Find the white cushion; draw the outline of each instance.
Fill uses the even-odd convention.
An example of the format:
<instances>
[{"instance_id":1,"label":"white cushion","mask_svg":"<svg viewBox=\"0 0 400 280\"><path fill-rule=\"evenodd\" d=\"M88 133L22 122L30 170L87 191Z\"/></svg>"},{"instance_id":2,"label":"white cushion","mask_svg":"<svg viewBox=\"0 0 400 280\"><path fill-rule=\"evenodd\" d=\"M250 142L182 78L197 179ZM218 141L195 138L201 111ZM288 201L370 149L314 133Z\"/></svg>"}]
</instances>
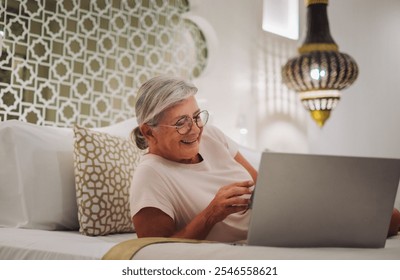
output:
<instances>
[{"instance_id":1,"label":"white cushion","mask_svg":"<svg viewBox=\"0 0 400 280\"><path fill-rule=\"evenodd\" d=\"M73 129L44 126L39 126L19 121L11 120L11 121L0 122L0 227L12 227L54 230L70 229L75 230L79 228L76 199L73 157ZM133 118L112 126L94 129L122 137L128 138L131 131L136 125L136 120Z\"/></svg>"}]
</instances>

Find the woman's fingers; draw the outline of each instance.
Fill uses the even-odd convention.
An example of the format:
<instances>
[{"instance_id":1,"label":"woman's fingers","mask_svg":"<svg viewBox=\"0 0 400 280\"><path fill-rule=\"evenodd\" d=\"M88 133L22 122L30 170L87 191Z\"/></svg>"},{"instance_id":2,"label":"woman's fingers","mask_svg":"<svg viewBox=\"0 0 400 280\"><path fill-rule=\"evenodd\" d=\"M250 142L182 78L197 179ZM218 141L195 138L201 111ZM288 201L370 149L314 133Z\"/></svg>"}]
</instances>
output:
<instances>
[{"instance_id":1,"label":"woman's fingers","mask_svg":"<svg viewBox=\"0 0 400 280\"><path fill-rule=\"evenodd\" d=\"M240 182L236 183L226 186L222 187L219 192L220 193L227 198L244 195L245 194L250 194L252 193L252 189L250 188L255 184L251 181L243 181L245 182Z\"/></svg>"},{"instance_id":2,"label":"woman's fingers","mask_svg":"<svg viewBox=\"0 0 400 280\"><path fill-rule=\"evenodd\" d=\"M252 186L254 185L253 181L242 181L226 186L222 187L218 192L211 203L210 203L209 207L216 222L221 221L229 215L234 213L246 211L248 209L250 201L250 196L252 193Z\"/></svg>"},{"instance_id":3,"label":"woman's fingers","mask_svg":"<svg viewBox=\"0 0 400 280\"><path fill-rule=\"evenodd\" d=\"M234 205L232 206L230 206L226 208L227 215L225 216L229 216L228 215L240 212L244 212L244 211L248 210L248 206L244 206Z\"/></svg>"},{"instance_id":4,"label":"woman's fingers","mask_svg":"<svg viewBox=\"0 0 400 280\"><path fill-rule=\"evenodd\" d=\"M250 202L250 200L249 198L235 197L234 197L227 200L226 206L248 206Z\"/></svg>"}]
</instances>

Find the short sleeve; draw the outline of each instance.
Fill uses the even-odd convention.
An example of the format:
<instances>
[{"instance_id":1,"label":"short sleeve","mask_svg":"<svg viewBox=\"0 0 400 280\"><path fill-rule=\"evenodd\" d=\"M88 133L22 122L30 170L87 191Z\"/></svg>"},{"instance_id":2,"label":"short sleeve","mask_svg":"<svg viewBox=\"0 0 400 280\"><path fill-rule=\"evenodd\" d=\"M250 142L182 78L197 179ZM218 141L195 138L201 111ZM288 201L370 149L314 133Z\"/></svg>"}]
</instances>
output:
<instances>
[{"instance_id":1,"label":"short sleeve","mask_svg":"<svg viewBox=\"0 0 400 280\"><path fill-rule=\"evenodd\" d=\"M172 200L167 189L166 190L166 185L161 177L156 170L154 170L151 166L145 165L140 165L135 171L132 180L130 190L130 212L132 217L142 209L146 207L153 207L159 209L168 215L173 219L175 219L174 208L172 204Z\"/></svg>"}]
</instances>

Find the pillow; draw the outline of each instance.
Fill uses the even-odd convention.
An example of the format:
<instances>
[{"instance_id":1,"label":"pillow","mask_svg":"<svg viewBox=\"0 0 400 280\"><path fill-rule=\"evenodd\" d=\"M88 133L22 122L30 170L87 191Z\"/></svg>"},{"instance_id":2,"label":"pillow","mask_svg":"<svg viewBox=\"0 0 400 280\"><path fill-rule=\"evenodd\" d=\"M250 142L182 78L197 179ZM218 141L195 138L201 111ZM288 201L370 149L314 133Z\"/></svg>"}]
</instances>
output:
<instances>
[{"instance_id":1,"label":"pillow","mask_svg":"<svg viewBox=\"0 0 400 280\"><path fill-rule=\"evenodd\" d=\"M71 129L41 126L19 121L13 120L0 123L0 227L12 227L51 230L78 230L77 210L74 187L73 154L73 133Z\"/></svg>"},{"instance_id":2,"label":"pillow","mask_svg":"<svg viewBox=\"0 0 400 280\"><path fill-rule=\"evenodd\" d=\"M0 227L26 228L48 230L77 230L79 226L75 186L73 148L74 144L73 129L37 125L15 120L0 122ZM94 129L128 138L131 130L137 125L136 119L132 118L111 126Z\"/></svg>"},{"instance_id":3,"label":"pillow","mask_svg":"<svg viewBox=\"0 0 400 280\"><path fill-rule=\"evenodd\" d=\"M129 198L129 192L130 184L134 169L139 160L141 153L134 143L126 139L108 134L90 130L79 126L75 126L74 131L75 137L74 152L75 174L76 192L78 208L78 216L81 233L92 236L105 235L113 233L133 232L134 230L130 215Z\"/></svg>"}]
</instances>

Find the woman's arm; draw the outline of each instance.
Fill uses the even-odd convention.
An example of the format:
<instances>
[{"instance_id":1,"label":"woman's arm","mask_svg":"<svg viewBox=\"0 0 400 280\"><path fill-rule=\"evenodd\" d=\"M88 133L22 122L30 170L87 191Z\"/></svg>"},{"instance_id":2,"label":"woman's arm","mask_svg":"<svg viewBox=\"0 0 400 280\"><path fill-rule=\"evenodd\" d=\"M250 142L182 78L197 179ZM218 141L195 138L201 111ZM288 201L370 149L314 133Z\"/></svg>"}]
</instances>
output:
<instances>
[{"instance_id":1,"label":"woman's arm","mask_svg":"<svg viewBox=\"0 0 400 280\"><path fill-rule=\"evenodd\" d=\"M197 215L185 228L180 231L176 231L174 220L168 215L159 209L151 207L141 209L133 218L133 221L138 237L176 237L201 240L206 238L213 225L205 215L201 214Z\"/></svg>"},{"instance_id":2,"label":"woman's arm","mask_svg":"<svg viewBox=\"0 0 400 280\"><path fill-rule=\"evenodd\" d=\"M240 196L252 193L250 187L254 185L254 181L244 181L235 183L222 187L217 193L214 198L206 208L196 216L181 230L177 230L173 219L168 215L159 209L152 207L147 207L142 209L136 214L132 218L138 237L174 237L204 240L215 224L223 220L229 215L237 212L241 212L248 209L249 199Z\"/></svg>"},{"instance_id":3,"label":"woman's arm","mask_svg":"<svg viewBox=\"0 0 400 280\"><path fill-rule=\"evenodd\" d=\"M239 163L248 171L252 178L254 182L256 182L258 173L256 169L250 164L240 152L238 152L235 157L234 159Z\"/></svg>"}]
</instances>

